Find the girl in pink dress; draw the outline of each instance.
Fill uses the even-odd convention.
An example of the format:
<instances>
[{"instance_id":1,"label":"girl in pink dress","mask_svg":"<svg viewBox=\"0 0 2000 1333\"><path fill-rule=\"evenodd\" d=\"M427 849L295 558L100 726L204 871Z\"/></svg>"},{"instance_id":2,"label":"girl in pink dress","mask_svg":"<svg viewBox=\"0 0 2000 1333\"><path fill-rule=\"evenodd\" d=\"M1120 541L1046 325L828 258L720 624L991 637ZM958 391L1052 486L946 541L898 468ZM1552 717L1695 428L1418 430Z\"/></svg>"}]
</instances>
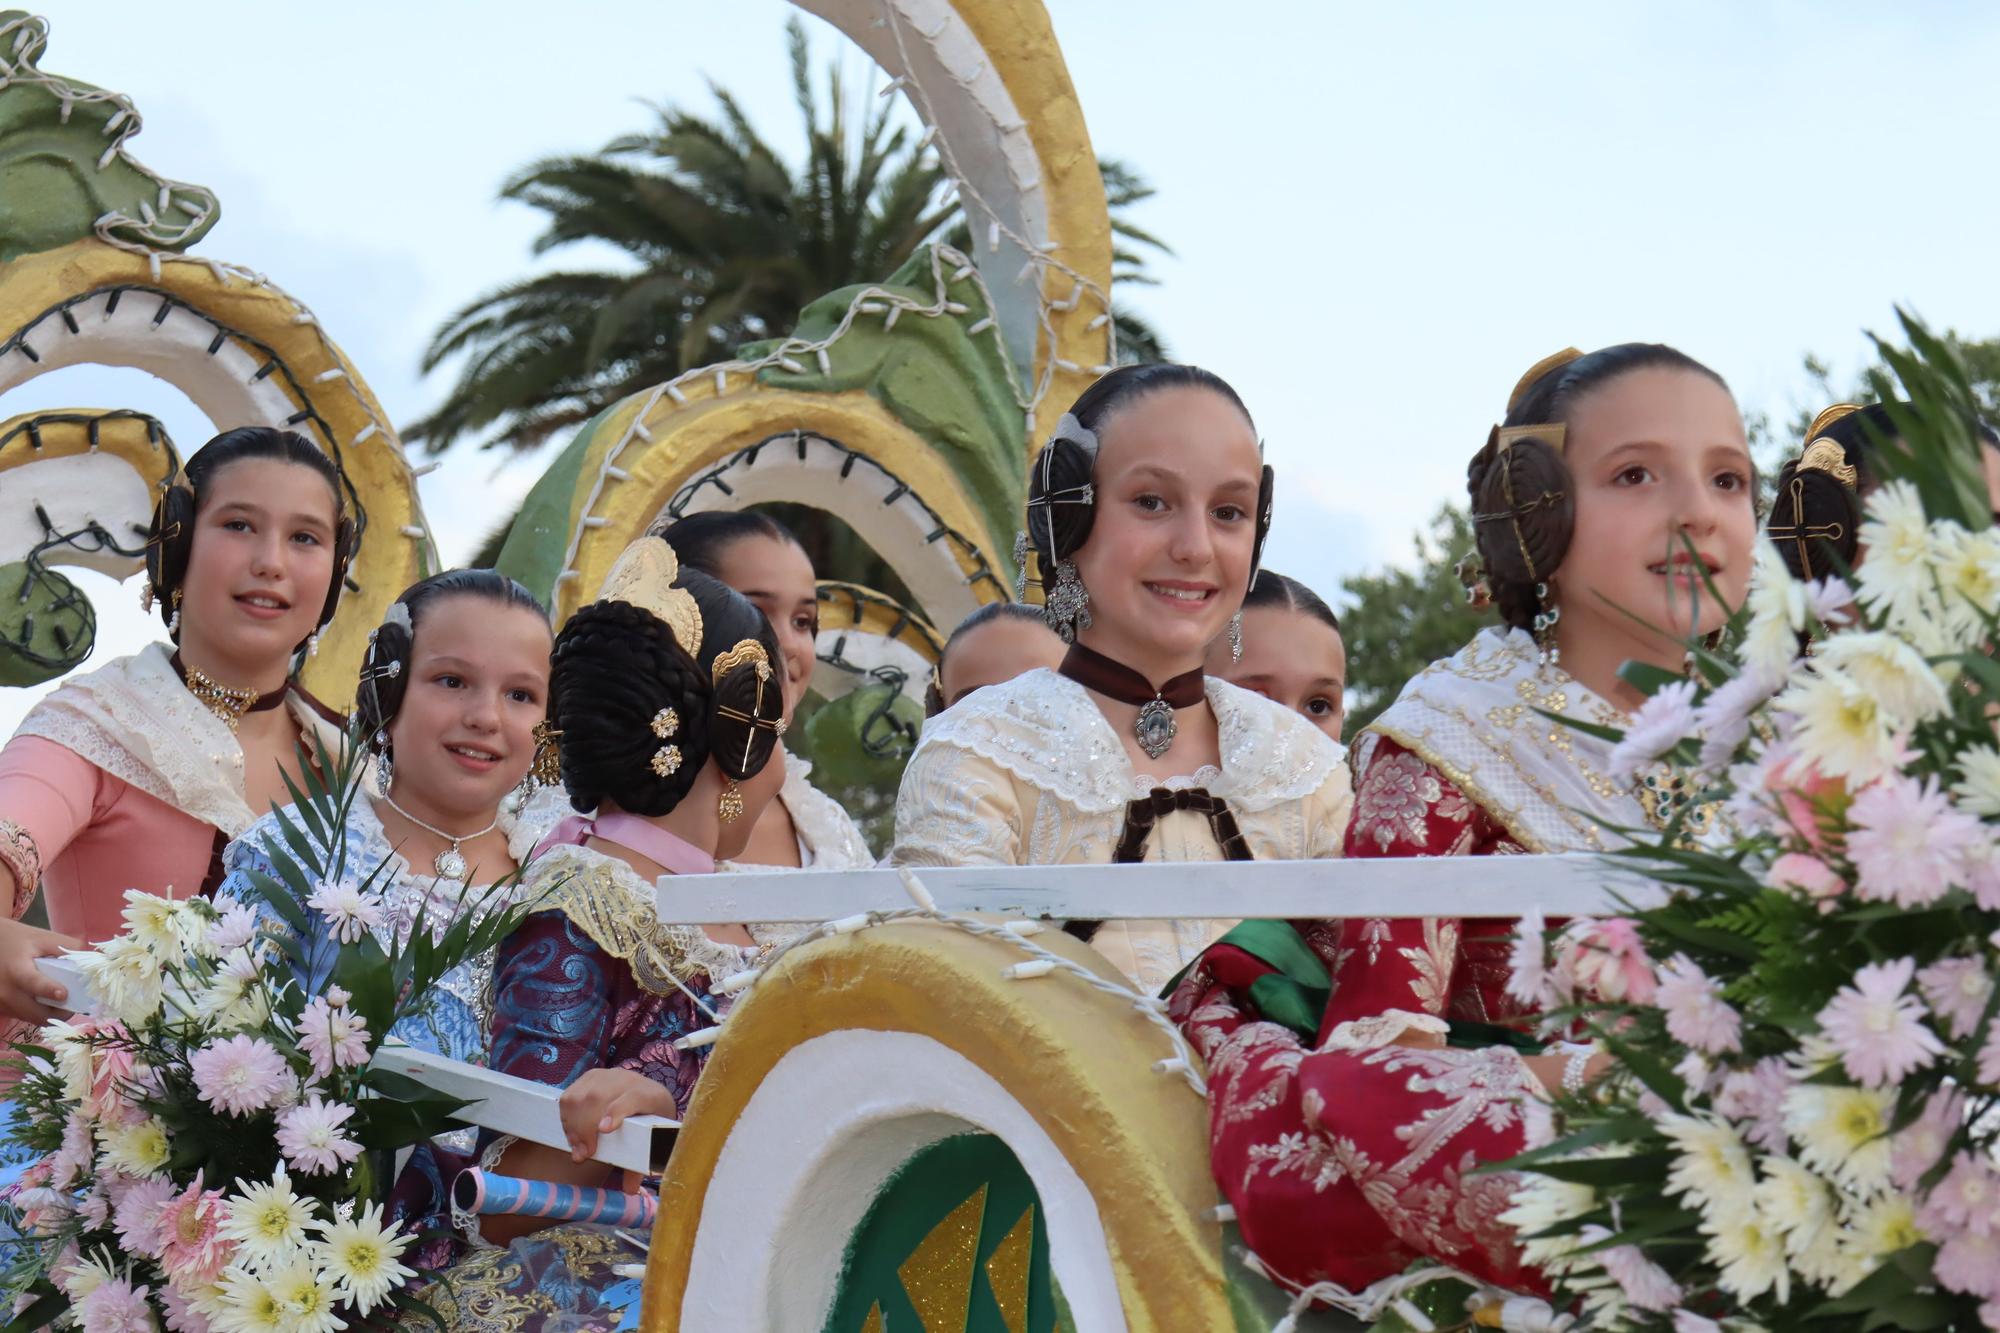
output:
<instances>
[{"instance_id":1,"label":"girl in pink dress","mask_svg":"<svg viewBox=\"0 0 2000 1333\"><path fill-rule=\"evenodd\" d=\"M1417 676L1358 740L1355 807L1346 856L1466 856L1603 850L1621 841L1613 830L1667 822L1672 793L1611 774L1610 742L1552 721L1544 713L1620 728L1642 696L1618 674L1627 660L1682 670L1685 635L1718 630L1731 606L1743 600L1755 545L1754 476L1735 402L1714 372L1669 347L1626 343L1585 356L1570 350L1531 368L1468 474L1484 583L1504 622ZM1208 951L1176 990L1170 1007L1210 1065L1212 1169L1250 1247L1282 1278L1301 1285L1329 1280L1353 1291L1428 1259L1501 1286L1539 1288L1502 1214L1516 1186L1508 1175L1477 1170L1523 1151L1527 1103L1565 1081L1596 1076L1605 1058L1587 1053L1523 1054L1530 1013L1505 993L1511 920L1466 918L1250 923Z\"/></svg>"},{"instance_id":2,"label":"girl in pink dress","mask_svg":"<svg viewBox=\"0 0 2000 1333\"><path fill-rule=\"evenodd\" d=\"M221 848L270 806L287 802L284 773L296 780L299 740L317 729L338 746L340 717L300 689L291 671L333 614L357 534L334 461L300 435L263 426L219 434L192 457L162 495L148 539L148 577L171 639L69 681L32 710L0 755L0 905L0 1013L39 1023L57 1015L44 1002L61 1002L63 989L37 972L33 960L117 935L127 888L186 898L219 881ZM45 893L51 930L37 930L18 921L39 888Z\"/></svg>"}]
</instances>

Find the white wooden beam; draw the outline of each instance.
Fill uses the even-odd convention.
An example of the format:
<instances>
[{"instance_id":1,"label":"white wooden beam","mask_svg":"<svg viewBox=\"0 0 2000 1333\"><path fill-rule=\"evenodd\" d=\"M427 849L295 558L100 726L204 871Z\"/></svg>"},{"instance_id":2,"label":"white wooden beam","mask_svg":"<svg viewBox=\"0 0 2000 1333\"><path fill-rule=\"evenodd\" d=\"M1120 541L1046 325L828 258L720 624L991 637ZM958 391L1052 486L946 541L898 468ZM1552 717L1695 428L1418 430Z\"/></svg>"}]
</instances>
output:
<instances>
[{"instance_id":1,"label":"white wooden beam","mask_svg":"<svg viewBox=\"0 0 2000 1333\"><path fill-rule=\"evenodd\" d=\"M375 1052L375 1062L445 1095L469 1102L454 1117L461 1122L567 1152L569 1145L560 1121L560 1088L439 1056L397 1043L385 1043ZM663 1117L637 1116L628 1118L616 1132L600 1135L595 1160L644 1175L662 1170L680 1123ZM68 988L67 1008L76 1013L95 1013L98 1005L77 964L67 957L37 959L40 971Z\"/></svg>"},{"instance_id":2,"label":"white wooden beam","mask_svg":"<svg viewBox=\"0 0 2000 1333\"><path fill-rule=\"evenodd\" d=\"M1664 900L1662 888L1623 865L1593 854L1263 862L939 868L916 872L941 909L1040 919L1476 917L1512 917L1537 908L1548 916L1607 915ZM702 876L667 876L657 882L657 911L666 924L817 922L912 905L897 869L879 868L841 871L742 871Z\"/></svg>"}]
</instances>

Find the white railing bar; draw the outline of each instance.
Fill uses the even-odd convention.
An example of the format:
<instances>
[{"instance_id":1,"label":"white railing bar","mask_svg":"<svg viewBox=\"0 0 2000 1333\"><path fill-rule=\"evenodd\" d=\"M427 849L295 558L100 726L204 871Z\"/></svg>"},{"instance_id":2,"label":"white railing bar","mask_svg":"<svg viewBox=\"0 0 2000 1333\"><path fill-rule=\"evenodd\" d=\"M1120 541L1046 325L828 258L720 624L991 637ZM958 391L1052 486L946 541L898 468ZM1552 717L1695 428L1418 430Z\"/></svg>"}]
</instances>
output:
<instances>
[{"instance_id":1,"label":"white railing bar","mask_svg":"<svg viewBox=\"0 0 2000 1333\"><path fill-rule=\"evenodd\" d=\"M458 1121L566 1152L570 1146L561 1126L560 1088L447 1058L394 1042L378 1047L374 1059L380 1066L404 1075L437 1092L469 1102L454 1115ZM680 1122L657 1116L629 1117L616 1132L600 1135L595 1161L644 1175L658 1172L664 1165ZM67 1009L84 1014L97 1012L99 1005L76 963L67 957L36 959L39 970L68 989Z\"/></svg>"},{"instance_id":2,"label":"white railing bar","mask_svg":"<svg viewBox=\"0 0 2000 1333\"><path fill-rule=\"evenodd\" d=\"M1631 904L1652 905L1664 900L1664 890L1632 869L1595 854L1567 854L1265 862L924 868L916 872L942 910L1042 919L1142 919L1516 917L1536 908L1549 917L1617 914ZM894 868L833 871L762 870L661 878L657 883L657 912L666 924L813 923L910 906L910 897Z\"/></svg>"}]
</instances>

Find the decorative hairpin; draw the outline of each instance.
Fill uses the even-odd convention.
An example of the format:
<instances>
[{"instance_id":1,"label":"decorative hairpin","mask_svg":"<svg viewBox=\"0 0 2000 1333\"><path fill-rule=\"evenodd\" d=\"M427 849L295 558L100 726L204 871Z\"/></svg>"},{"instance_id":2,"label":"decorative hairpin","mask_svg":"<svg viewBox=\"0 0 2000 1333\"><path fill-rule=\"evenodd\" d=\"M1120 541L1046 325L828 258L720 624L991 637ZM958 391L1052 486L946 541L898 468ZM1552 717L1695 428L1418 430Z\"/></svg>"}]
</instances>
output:
<instances>
[{"instance_id":1,"label":"decorative hairpin","mask_svg":"<svg viewBox=\"0 0 2000 1333\"><path fill-rule=\"evenodd\" d=\"M599 599L623 602L648 612L668 626L678 644L691 657L698 657L703 639L703 624L699 608L690 592L674 585L680 571L677 555L663 538L648 535L635 540L621 554L604 581Z\"/></svg>"},{"instance_id":2,"label":"decorative hairpin","mask_svg":"<svg viewBox=\"0 0 2000 1333\"><path fill-rule=\"evenodd\" d=\"M1807 432L1807 443L1793 471L1820 471L1830 475L1843 486L1851 490L1858 487L1859 479L1858 468L1847 460L1846 450L1835 440L1825 436L1824 432L1839 421L1862 410L1858 404L1843 403L1830 406L1816 416Z\"/></svg>"},{"instance_id":3,"label":"decorative hairpin","mask_svg":"<svg viewBox=\"0 0 2000 1333\"><path fill-rule=\"evenodd\" d=\"M754 740L754 729L763 727L781 738L788 728L788 721L782 717L771 719L760 717L765 688L774 675L766 649L755 639L745 639L716 657L712 666L712 681L718 691L728 674L745 666L754 667L757 684L752 713L746 713L731 706L717 704L716 715L752 727L752 733L747 736L741 763L747 765Z\"/></svg>"}]
</instances>

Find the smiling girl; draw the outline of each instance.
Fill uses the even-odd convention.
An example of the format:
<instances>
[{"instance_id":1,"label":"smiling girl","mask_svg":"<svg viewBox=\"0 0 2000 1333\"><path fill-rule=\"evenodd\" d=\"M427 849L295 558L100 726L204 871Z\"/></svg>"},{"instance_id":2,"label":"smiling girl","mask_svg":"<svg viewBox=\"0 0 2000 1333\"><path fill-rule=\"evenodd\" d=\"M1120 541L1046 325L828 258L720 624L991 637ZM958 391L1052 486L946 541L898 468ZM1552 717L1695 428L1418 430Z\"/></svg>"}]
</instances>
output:
<instances>
[{"instance_id":1,"label":"smiling girl","mask_svg":"<svg viewBox=\"0 0 2000 1333\"><path fill-rule=\"evenodd\" d=\"M286 795L285 776L299 780L297 746L314 729L337 748L339 717L302 690L291 673L313 637L331 620L357 536L334 462L303 437L288 431L248 426L218 435L192 457L162 495L147 541L148 580L171 639L70 680L32 710L0 756L0 903L11 909L0 925L0 1013L38 1022L57 1016L43 1001L61 1002L63 989L34 970L33 960L118 934L126 888L185 899L219 880L221 847ZM18 922L40 886L53 930L38 930Z\"/></svg>"},{"instance_id":2,"label":"smiling girl","mask_svg":"<svg viewBox=\"0 0 2000 1333\"><path fill-rule=\"evenodd\" d=\"M1544 712L1618 728L1641 697L1618 673L1627 660L1682 671L1688 637L1717 631L1746 590L1756 533L1753 472L1736 403L1716 373L1668 346L1631 344L1551 357L1527 372L1467 474L1483 582L1504 623L1419 675L1359 739L1355 812L1348 856L1459 856L1605 850L1620 841L1610 830L1666 823L1674 793L1652 782L1613 779L1609 742L1549 720ZM1511 919L1378 919L1259 925L1210 949L1176 991L1170 1010L1209 1061L1214 1170L1249 1245L1281 1276L1361 1287L1428 1258L1501 1286L1537 1286L1512 1230L1499 1220L1517 1183L1505 1173L1475 1171L1524 1149L1523 1100L1598 1073L1604 1057L1577 1052L1523 1056L1499 1031L1533 1019L1506 991ZM1256 1002L1301 983L1314 956L1322 972L1317 1023L1265 1010Z\"/></svg>"},{"instance_id":3,"label":"smiling girl","mask_svg":"<svg viewBox=\"0 0 2000 1333\"><path fill-rule=\"evenodd\" d=\"M1225 381L1200 368L1162 364L1120 368L1086 390L1031 468L1027 535L1043 573L1049 622L1071 644L1058 670L1038 669L976 691L928 723L899 791L893 860L911 866L1294 859L1337 856L1351 794L1339 747L1292 710L1204 673L1208 644L1232 629L1251 582L1269 520L1270 479L1248 411ZM1101 929L1092 943L1144 986L1158 986L1213 937L1208 922L1117 922Z\"/></svg>"}]
</instances>

